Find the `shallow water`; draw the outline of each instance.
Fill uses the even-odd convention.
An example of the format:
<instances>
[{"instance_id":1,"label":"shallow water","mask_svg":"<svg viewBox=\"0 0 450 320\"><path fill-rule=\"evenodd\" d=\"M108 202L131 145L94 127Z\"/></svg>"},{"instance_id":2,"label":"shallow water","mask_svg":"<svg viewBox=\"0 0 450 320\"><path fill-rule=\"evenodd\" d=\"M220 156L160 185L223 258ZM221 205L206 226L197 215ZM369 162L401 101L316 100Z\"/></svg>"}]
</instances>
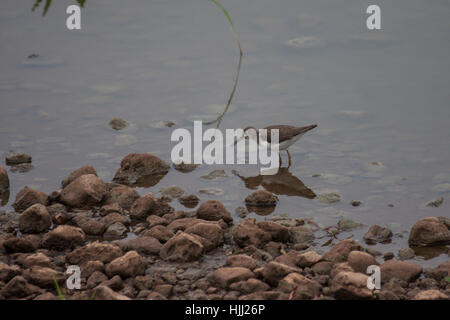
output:
<instances>
[{"instance_id":1,"label":"shallow water","mask_svg":"<svg viewBox=\"0 0 450 320\"><path fill-rule=\"evenodd\" d=\"M382 252L407 247L408 231L418 219L428 216L449 216L450 171L449 124L450 44L448 40L450 4L444 1L378 1L382 11L382 31L368 31L365 26L367 4L356 1L299 1L223 0L236 25L244 52L238 88L232 107L223 119L221 128L263 127L270 124L319 125L290 148L293 160L289 173L316 194L337 191L341 196L341 202L327 205L306 197L280 192L279 203L271 215L312 218L322 226L334 225L342 216L367 225L352 233L359 240L371 224L390 226L394 233L392 244L374 246ZM170 162L170 133L177 127L191 127L193 120L210 120L219 115L231 89L238 58L236 46L229 27L221 12L207 1L87 1L82 12L82 31L68 31L65 26L67 0L54 2L45 17L41 17L42 7L31 13L32 1L3 0L0 4L0 152L3 158L12 149L32 154L34 168L26 173L10 172L11 196L5 208L9 210L17 192L27 184L47 193L59 188L61 180L71 171L85 164L93 165L102 179L110 182L124 155L134 152L149 152ZM222 201L232 213L252 191L231 170L236 170L243 177L257 176L258 168L254 166L204 166L190 173L181 173L172 169L155 187L139 188L139 193L158 192L161 187L176 184L189 193L196 193L202 200L213 198ZM121 117L131 124L123 130L114 132L107 124L114 117ZM210 180L201 177L216 169L224 169L228 176ZM426 208L425 203L441 196L446 199L439 208ZM449 258L446 253L422 263L433 266ZM211 196L197 192L203 188L220 188L219 195ZM168 119L177 125L169 129L160 124ZM362 200L363 206L351 207L350 200ZM27 59L33 53L40 56ZM176 209L183 207L174 201ZM343 238L352 234L338 235Z\"/></svg>"}]
</instances>

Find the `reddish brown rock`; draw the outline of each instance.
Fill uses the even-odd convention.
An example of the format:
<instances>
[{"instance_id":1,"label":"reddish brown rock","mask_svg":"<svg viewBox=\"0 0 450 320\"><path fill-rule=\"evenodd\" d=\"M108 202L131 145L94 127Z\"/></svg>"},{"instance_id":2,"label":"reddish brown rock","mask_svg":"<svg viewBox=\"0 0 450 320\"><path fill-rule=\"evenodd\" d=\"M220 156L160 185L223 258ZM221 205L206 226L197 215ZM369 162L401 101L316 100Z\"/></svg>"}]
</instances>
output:
<instances>
[{"instance_id":1,"label":"reddish brown rock","mask_svg":"<svg viewBox=\"0 0 450 320\"><path fill-rule=\"evenodd\" d=\"M224 233L223 229L217 224L205 223L198 223L186 228L185 232L189 234L194 234L208 240L208 244L206 245L204 244L205 249L209 251L209 250L219 246L223 243L223 239Z\"/></svg>"},{"instance_id":2,"label":"reddish brown rock","mask_svg":"<svg viewBox=\"0 0 450 320\"><path fill-rule=\"evenodd\" d=\"M179 261L183 262L196 260L198 258L202 255L204 248L202 243L197 238L192 235L180 231L173 237L162 246L160 253L160 255L163 259L171 261Z\"/></svg>"},{"instance_id":3,"label":"reddish brown rock","mask_svg":"<svg viewBox=\"0 0 450 320\"><path fill-rule=\"evenodd\" d=\"M227 288L233 283L241 281L245 281L251 278L254 278L255 276L252 271L246 268L240 267L223 267L225 268L220 268L213 272L209 278L209 281L214 285L223 288Z\"/></svg>"},{"instance_id":4,"label":"reddish brown rock","mask_svg":"<svg viewBox=\"0 0 450 320\"><path fill-rule=\"evenodd\" d=\"M274 206L276 205L278 201L278 197L276 196L272 193L266 190L257 190L245 198L245 203L250 206L263 207Z\"/></svg>"},{"instance_id":5,"label":"reddish brown rock","mask_svg":"<svg viewBox=\"0 0 450 320\"><path fill-rule=\"evenodd\" d=\"M150 193L141 197L135 201L132 205L130 209L130 217L137 219L144 219L151 215L163 216L165 214L173 212L173 208L165 202L153 196L152 193Z\"/></svg>"},{"instance_id":6,"label":"reddish brown rock","mask_svg":"<svg viewBox=\"0 0 450 320\"><path fill-rule=\"evenodd\" d=\"M161 217L154 215L152 215L147 217L146 221L148 224L148 228L150 229L156 226L160 225L165 226L168 224L167 220Z\"/></svg>"},{"instance_id":7,"label":"reddish brown rock","mask_svg":"<svg viewBox=\"0 0 450 320\"><path fill-rule=\"evenodd\" d=\"M263 230L257 226L255 219L245 219L236 227L234 229L232 233L233 239L240 247L244 247L250 245L254 245L257 247L263 247L267 243L272 240L272 235L268 232Z\"/></svg>"},{"instance_id":8,"label":"reddish brown rock","mask_svg":"<svg viewBox=\"0 0 450 320\"><path fill-rule=\"evenodd\" d=\"M367 267L371 265L379 265L379 264L373 256L365 252L359 251L353 251L349 253L347 261L354 271L366 274L367 270Z\"/></svg>"},{"instance_id":9,"label":"reddish brown rock","mask_svg":"<svg viewBox=\"0 0 450 320\"><path fill-rule=\"evenodd\" d=\"M8 282L0 291L0 295L8 299L13 299L24 298L29 296L41 294L42 290L38 287L29 283L23 276L16 276Z\"/></svg>"},{"instance_id":10,"label":"reddish brown rock","mask_svg":"<svg viewBox=\"0 0 450 320\"><path fill-rule=\"evenodd\" d=\"M16 276L21 274L21 271L19 266L15 265L8 265L2 262L0 262L0 282L2 282L6 283Z\"/></svg>"},{"instance_id":11,"label":"reddish brown rock","mask_svg":"<svg viewBox=\"0 0 450 320\"><path fill-rule=\"evenodd\" d=\"M93 167L91 166L86 165L72 172L61 182L62 188L66 187L68 185L79 177L86 174L92 174L96 176L98 176L97 173Z\"/></svg>"},{"instance_id":12,"label":"reddish brown rock","mask_svg":"<svg viewBox=\"0 0 450 320\"><path fill-rule=\"evenodd\" d=\"M84 244L86 236L83 230L77 227L66 225L61 225L44 235L41 246L48 249L59 250L71 249Z\"/></svg>"},{"instance_id":13,"label":"reddish brown rock","mask_svg":"<svg viewBox=\"0 0 450 320\"><path fill-rule=\"evenodd\" d=\"M419 220L412 228L410 232L408 241L410 246L432 246L445 245L450 244L450 231L446 225L442 221L435 217L430 217Z\"/></svg>"},{"instance_id":14,"label":"reddish brown rock","mask_svg":"<svg viewBox=\"0 0 450 320\"><path fill-rule=\"evenodd\" d=\"M431 273L432 277L440 281L441 280L448 276L450 276L450 261L445 261L432 270Z\"/></svg>"},{"instance_id":15,"label":"reddish brown rock","mask_svg":"<svg viewBox=\"0 0 450 320\"><path fill-rule=\"evenodd\" d=\"M99 220L93 219L89 219L79 216L76 217L71 220L75 222L77 226L83 230L85 234L90 235L97 235L97 236L101 235L105 232L106 226L104 222Z\"/></svg>"},{"instance_id":16,"label":"reddish brown rock","mask_svg":"<svg viewBox=\"0 0 450 320\"><path fill-rule=\"evenodd\" d=\"M94 174L86 174L82 175L73 181L64 188L61 194L61 202L71 207L76 208L88 208L100 205L106 194L106 187L105 183Z\"/></svg>"},{"instance_id":17,"label":"reddish brown rock","mask_svg":"<svg viewBox=\"0 0 450 320\"><path fill-rule=\"evenodd\" d=\"M314 251L307 251L309 252L305 252L298 255L298 260L297 265L301 267L310 267L318 262L322 259L322 256L318 254Z\"/></svg>"},{"instance_id":18,"label":"reddish brown rock","mask_svg":"<svg viewBox=\"0 0 450 320\"><path fill-rule=\"evenodd\" d=\"M21 256L17 258L17 262L23 266L25 268L30 268L33 266L48 267L52 267L52 264L51 259L41 252L38 252L38 253L22 255Z\"/></svg>"},{"instance_id":19,"label":"reddish brown rock","mask_svg":"<svg viewBox=\"0 0 450 320\"><path fill-rule=\"evenodd\" d=\"M106 243L102 243L95 241L84 246L76 249L68 254L67 257L69 263L74 264L81 265L86 263L89 261L93 261L97 260L106 263L110 262L118 257L122 256L122 250L118 246Z\"/></svg>"},{"instance_id":20,"label":"reddish brown rock","mask_svg":"<svg viewBox=\"0 0 450 320\"><path fill-rule=\"evenodd\" d=\"M392 259L385 262L380 266L381 278L382 283L388 282L390 279L395 278L408 282L412 281L419 277L422 272L422 268L420 265L410 262L405 261L401 261L394 259Z\"/></svg>"},{"instance_id":21,"label":"reddish brown rock","mask_svg":"<svg viewBox=\"0 0 450 320\"><path fill-rule=\"evenodd\" d=\"M162 243L166 242L174 236L174 232L173 232L168 228L162 225L158 225L153 227L149 230L147 230L141 235L146 236L148 236L153 237L157 239Z\"/></svg>"},{"instance_id":22,"label":"reddish brown rock","mask_svg":"<svg viewBox=\"0 0 450 320\"><path fill-rule=\"evenodd\" d=\"M22 212L31 206L35 204L40 204L46 206L48 202L48 196L44 193L29 187L25 187L17 193L15 201L12 206L18 212Z\"/></svg>"},{"instance_id":23,"label":"reddish brown rock","mask_svg":"<svg viewBox=\"0 0 450 320\"><path fill-rule=\"evenodd\" d=\"M222 219L224 221L228 223L233 220L229 211L228 212L222 203L216 200L208 200L203 203L200 206L197 210L197 217L201 219L212 221L217 221Z\"/></svg>"},{"instance_id":24,"label":"reddish brown rock","mask_svg":"<svg viewBox=\"0 0 450 320\"><path fill-rule=\"evenodd\" d=\"M136 251L129 251L124 255L115 259L108 264L105 269L106 273L109 277L113 277L114 275L118 275L124 278L133 277L138 275L142 275L145 273L146 265L144 258L139 255Z\"/></svg>"},{"instance_id":25,"label":"reddish brown rock","mask_svg":"<svg viewBox=\"0 0 450 320\"><path fill-rule=\"evenodd\" d=\"M387 228L379 226L380 225L372 225L366 233L363 238L366 242L367 243L371 244L378 243L384 243L390 241L393 235L391 230Z\"/></svg>"},{"instance_id":26,"label":"reddish brown rock","mask_svg":"<svg viewBox=\"0 0 450 320\"><path fill-rule=\"evenodd\" d=\"M39 246L40 239L38 236L32 235L28 235L24 237L13 237L8 239L3 242L3 248L4 246L6 252L9 253L23 253L34 252Z\"/></svg>"},{"instance_id":27,"label":"reddish brown rock","mask_svg":"<svg viewBox=\"0 0 450 320\"><path fill-rule=\"evenodd\" d=\"M55 279L61 286L65 280L65 277L63 273L59 272L47 267L34 266L25 270L23 273L23 275L27 281L42 288L55 288L55 282L54 284Z\"/></svg>"},{"instance_id":28,"label":"reddish brown rock","mask_svg":"<svg viewBox=\"0 0 450 320\"><path fill-rule=\"evenodd\" d=\"M449 296L435 289L430 289L432 290L427 290L419 292L419 293L414 296L413 300L449 300Z\"/></svg>"},{"instance_id":29,"label":"reddish brown rock","mask_svg":"<svg viewBox=\"0 0 450 320\"><path fill-rule=\"evenodd\" d=\"M106 286L100 285L102 286L99 286L94 289L95 293L94 300L131 300L130 298L124 295L118 293L114 291L110 288Z\"/></svg>"},{"instance_id":30,"label":"reddish brown rock","mask_svg":"<svg viewBox=\"0 0 450 320\"><path fill-rule=\"evenodd\" d=\"M52 219L45 206L41 204L34 204L22 213L19 218L19 228L22 233L40 233L46 231L51 225Z\"/></svg>"},{"instance_id":31,"label":"reddish brown rock","mask_svg":"<svg viewBox=\"0 0 450 320\"><path fill-rule=\"evenodd\" d=\"M133 188L129 186L113 183L109 183L107 186L107 194L105 200L105 204L110 204L117 203L122 209L129 210L134 202L140 197L138 192Z\"/></svg>"},{"instance_id":32,"label":"reddish brown rock","mask_svg":"<svg viewBox=\"0 0 450 320\"><path fill-rule=\"evenodd\" d=\"M137 183L141 180L146 178L150 176L160 175L164 175L168 172L170 167L167 163L155 156L150 154L145 153L141 154L132 153L126 156L121 162L121 166L116 173L113 180L115 182L124 184L129 185Z\"/></svg>"},{"instance_id":33,"label":"reddish brown rock","mask_svg":"<svg viewBox=\"0 0 450 320\"><path fill-rule=\"evenodd\" d=\"M129 225L130 223L126 216L120 214L116 212L112 212L114 213L110 213L101 219L106 227L109 227L110 225L118 222L123 224L124 225Z\"/></svg>"},{"instance_id":34,"label":"reddish brown rock","mask_svg":"<svg viewBox=\"0 0 450 320\"><path fill-rule=\"evenodd\" d=\"M13 151L12 151L5 157L5 161L6 165L16 165L26 163L31 163L32 159L33 158L29 155L25 153Z\"/></svg>"},{"instance_id":35,"label":"reddish brown rock","mask_svg":"<svg viewBox=\"0 0 450 320\"><path fill-rule=\"evenodd\" d=\"M128 251L132 250L136 251L141 254L148 255L158 255L161 249L162 245L156 238L148 236L141 236L124 242L121 246L124 251Z\"/></svg>"},{"instance_id":36,"label":"reddish brown rock","mask_svg":"<svg viewBox=\"0 0 450 320\"><path fill-rule=\"evenodd\" d=\"M273 241L282 242L287 242L289 239L289 229L286 227L278 223L270 221L259 221L258 223L257 221L257 226L263 230L270 233Z\"/></svg>"},{"instance_id":37,"label":"reddish brown rock","mask_svg":"<svg viewBox=\"0 0 450 320\"><path fill-rule=\"evenodd\" d=\"M351 239L346 239L341 241L332 247L323 257L323 259L328 261L335 262L343 262L347 260L348 256L351 251L359 251L361 250L361 246L355 241Z\"/></svg>"},{"instance_id":38,"label":"reddish brown rock","mask_svg":"<svg viewBox=\"0 0 450 320\"><path fill-rule=\"evenodd\" d=\"M9 178L6 170L1 166L0 167L0 194L4 193L5 192L9 189L10 184L9 183Z\"/></svg>"},{"instance_id":39,"label":"reddish brown rock","mask_svg":"<svg viewBox=\"0 0 450 320\"><path fill-rule=\"evenodd\" d=\"M211 223L215 224L217 222L213 222L201 219L193 218L181 218L173 221L166 227L173 232L181 231L185 231L188 228L198 223Z\"/></svg>"},{"instance_id":40,"label":"reddish brown rock","mask_svg":"<svg viewBox=\"0 0 450 320\"><path fill-rule=\"evenodd\" d=\"M301 253L295 250L290 250L290 251L284 254L280 255L274 259L274 261L293 267L298 267L301 260L301 256L300 258Z\"/></svg>"},{"instance_id":41,"label":"reddish brown rock","mask_svg":"<svg viewBox=\"0 0 450 320\"><path fill-rule=\"evenodd\" d=\"M251 278L245 281L240 281L232 283L229 287L230 290L233 290L238 291L242 293L247 294L264 291L267 291L270 287L269 285L262 281L257 279Z\"/></svg>"},{"instance_id":42,"label":"reddish brown rock","mask_svg":"<svg viewBox=\"0 0 450 320\"><path fill-rule=\"evenodd\" d=\"M243 254L235 254L237 255L232 255L227 257L226 264L224 264L228 267L243 267L252 270L256 268L257 266L255 259L247 255Z\"/></svg>"},{"instance_id":43,"label":"reddish brown rock","mask_svg":"<svg viewBox=\"0 0 450 320\"><path fill-rule=\"evenodd\" d=\"M280 280L278 284L278 289L283 292L288 293L293 293L292 298L293 300L302 299L312 299L319 296L321 291L321 285L315 281L309 279L302 275L298 273L290 273Z\"/></svg>"},{"instance_id":44,"label":"reddish brown rock","mask_svg":"<svg viewBox=\"0 0 450 320\"><path fill-rule=\"evenodd\" d=\"M272 261L265 265L261 273L266 282L270 284L271 285L276 286L280 280L290 273L300 273L301 269L294 267L288 266L278 262Z\"/></svg>"},{"instance_id":45,"label":"reddish brown rock","mask_svg":"<svg viewBox=\"0 0 450 320\"><path fill-rule=\"evenodd\" d=\"M293 226L289 228L289 241L295 244L300 243L306 243L312 241L315 237L313 232L308 228L304 226Z\"/></svg>"},{"instance_id":46,"label":"reddish brown rock","mask_svg":"<svg viewBox=\"0 0 450 320\"><path fill-rule=\"evenodd\" d=\"M373 296L373 291L367 288L367 282L368 276L364 274L360 273L352 272L348 272L342 271L337 274L332 280L331 286L331 290L334 295L335 299L371 299Z\"/></svg>"}]
</instances>

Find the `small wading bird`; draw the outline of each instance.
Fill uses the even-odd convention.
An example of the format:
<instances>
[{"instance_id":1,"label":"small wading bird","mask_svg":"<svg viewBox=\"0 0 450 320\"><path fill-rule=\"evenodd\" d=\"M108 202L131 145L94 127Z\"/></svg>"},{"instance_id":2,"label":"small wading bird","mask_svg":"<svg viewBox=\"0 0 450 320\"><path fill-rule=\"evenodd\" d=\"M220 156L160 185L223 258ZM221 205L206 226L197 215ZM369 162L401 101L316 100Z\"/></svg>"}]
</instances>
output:
<instances>
[{"instance_id":1,"label":"small wading bird","mask_svg":"<svg viewBox=\"0 0 450 320\"><path fill-rule=\"evenodd\" d=\"M254 137L254 135L250 134L248 130L253 129L257 140L258 144L260 144L259 138L264 139L270 146L272 138L272 130L277 129L279 136L278 146L280 151L282 150L286 150L288 155L288 165L290 168L291 162L291 156L288 150L288 147L295 143L298 140L307 132L317 127L318 125L314 124L309 126L299 127L287 125L274 125L265 127L267 134L262 131L260 135L260 131L251 126L245 128L243 136L237 140L235 144L239 141L244 138ZM280 156L280 167L281 165L281 154Z\"/></svg>"}]
</instances>

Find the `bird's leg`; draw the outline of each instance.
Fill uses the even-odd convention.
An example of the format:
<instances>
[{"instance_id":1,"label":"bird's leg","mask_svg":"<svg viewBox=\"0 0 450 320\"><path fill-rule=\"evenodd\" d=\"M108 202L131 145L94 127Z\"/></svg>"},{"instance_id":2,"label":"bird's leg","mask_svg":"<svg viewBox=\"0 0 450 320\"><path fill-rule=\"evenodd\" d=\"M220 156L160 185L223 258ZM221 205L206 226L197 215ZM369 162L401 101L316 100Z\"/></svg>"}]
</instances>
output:
<instances>
[{"instance_id":1,"label":"bird's leg","mask_svg":"<svg viewBox=\"0 0 450 320\"><path fill-rule=\"evenodd\" d=\"M288 169L291 165L291 156L288 150L286 150L288 155Z\"/></svg>"}]
</instances>

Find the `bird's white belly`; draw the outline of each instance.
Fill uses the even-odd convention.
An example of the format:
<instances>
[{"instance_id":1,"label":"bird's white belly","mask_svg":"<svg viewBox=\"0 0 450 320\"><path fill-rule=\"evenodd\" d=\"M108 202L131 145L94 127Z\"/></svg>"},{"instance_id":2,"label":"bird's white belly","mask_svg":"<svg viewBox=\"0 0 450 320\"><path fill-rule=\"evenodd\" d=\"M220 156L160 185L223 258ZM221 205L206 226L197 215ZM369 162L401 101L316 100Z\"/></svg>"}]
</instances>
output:
<instances>
[{"instance_id":1,"label":"bird's white belly","mask_svg":"<svg viewBox=\"0 0 450 320\"><path fill-rule=\"evenodd\" d=\"M284 141L279 144L279 150L285 150L303 136L303 134L300 134L296 136L289 140Z\"/></svg>"}]
</instances>

